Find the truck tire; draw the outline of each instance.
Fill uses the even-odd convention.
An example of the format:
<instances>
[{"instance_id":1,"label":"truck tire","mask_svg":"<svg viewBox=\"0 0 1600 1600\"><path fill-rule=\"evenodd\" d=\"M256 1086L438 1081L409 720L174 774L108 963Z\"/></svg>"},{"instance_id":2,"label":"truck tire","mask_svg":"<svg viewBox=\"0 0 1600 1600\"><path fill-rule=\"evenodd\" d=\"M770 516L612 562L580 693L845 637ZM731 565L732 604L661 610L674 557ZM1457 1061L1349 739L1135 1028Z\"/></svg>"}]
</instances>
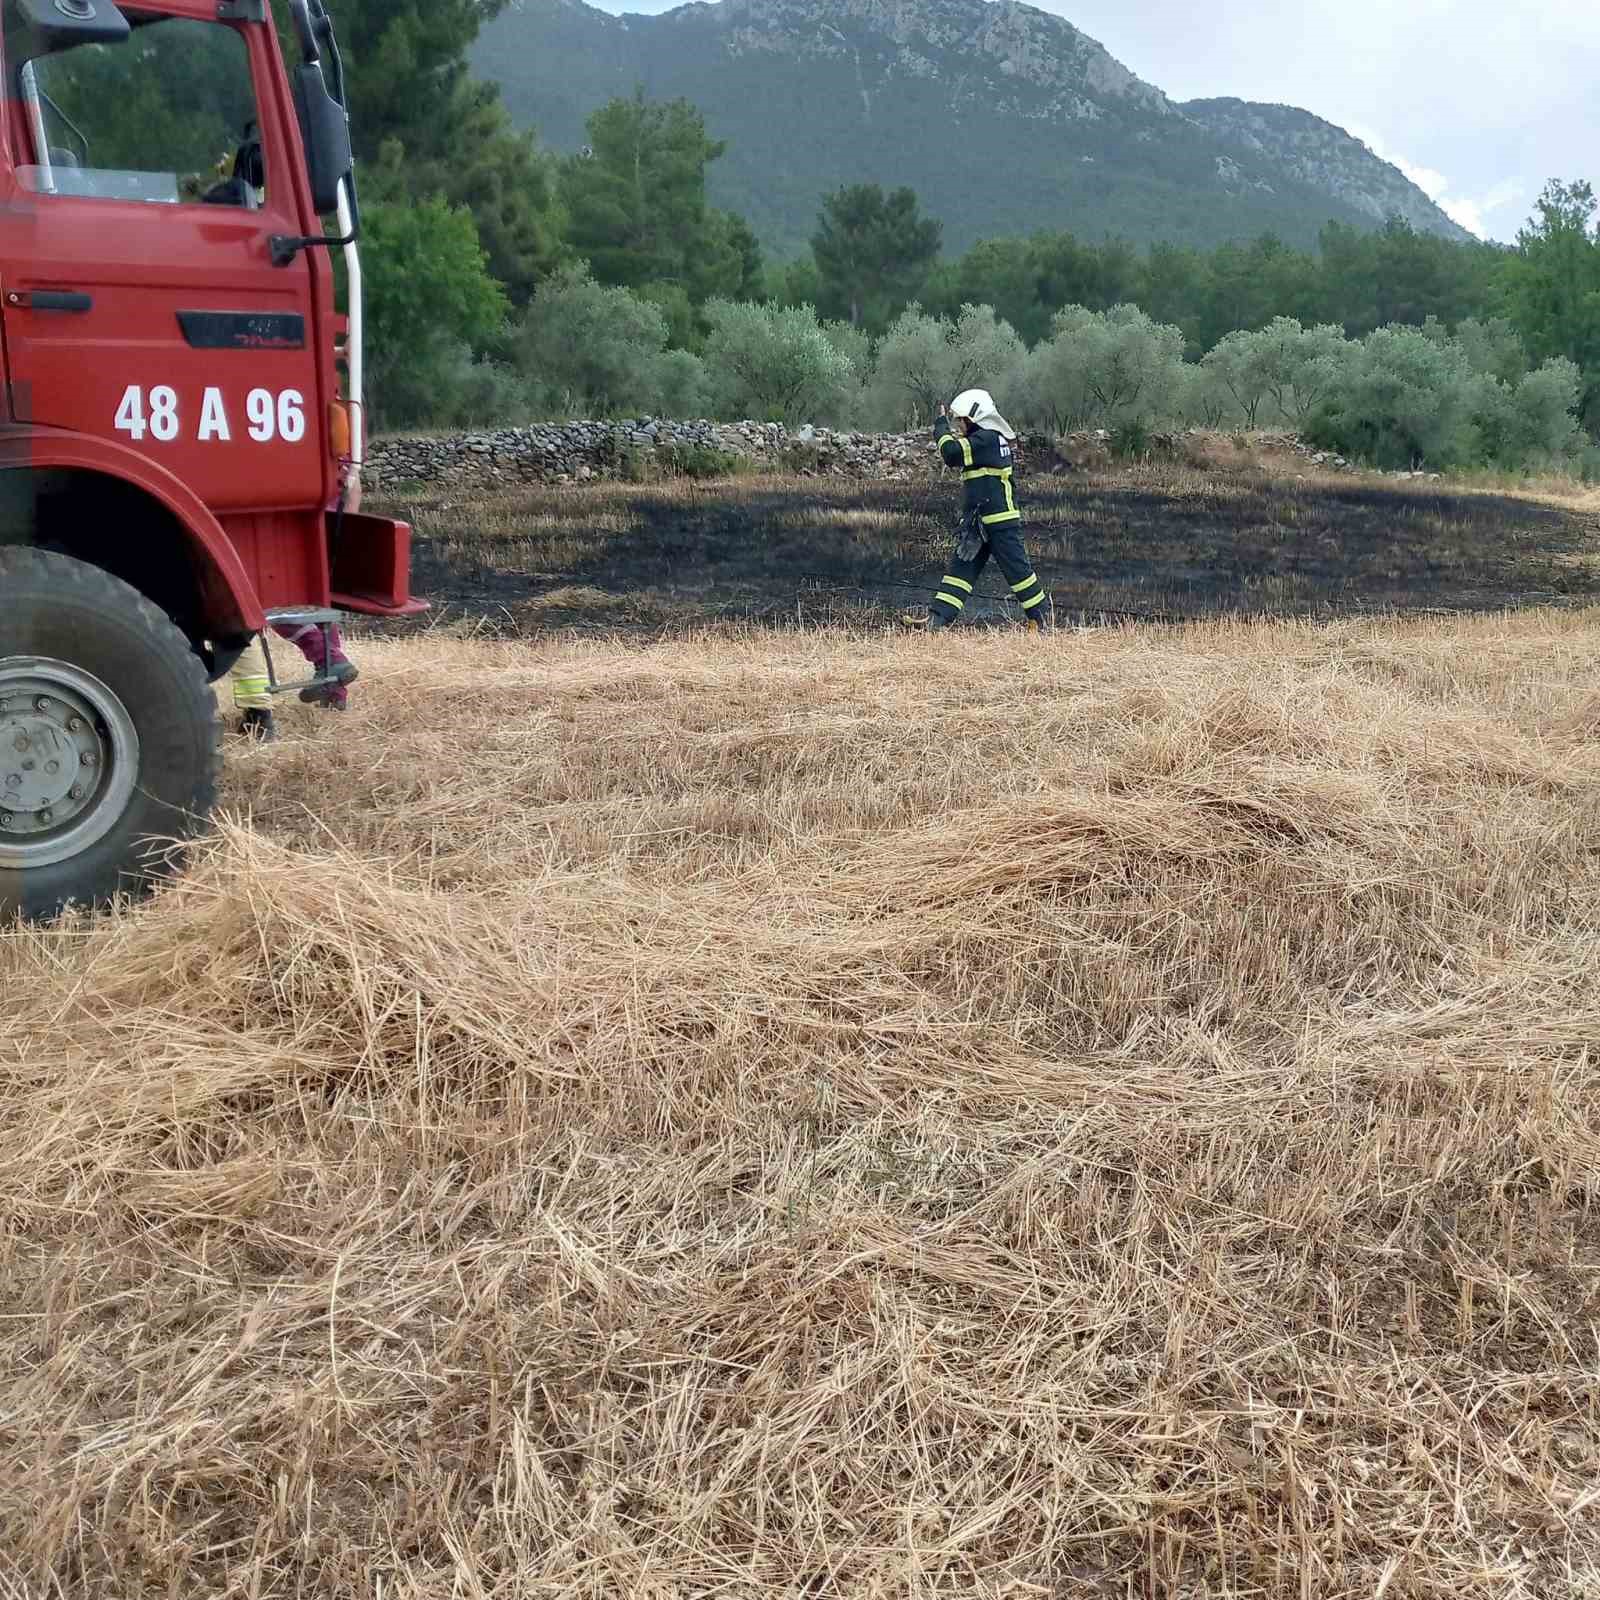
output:
<instances>
[{"instance_id":1,"label":"truck tire","mask_svg":"<svg viewBox=\"0 0 1600 1600\"><path fill-rule=\"evenodd\" d=\"M50 918L69 905L99 906L121 893L141 895L177 866L182 852L173 845L206 827L215 799L221 764L221 718L202 663L181 631L135 589L104 571L68 557L21 547L0 547L0 920Z\"/></svg>"}]
</instances>

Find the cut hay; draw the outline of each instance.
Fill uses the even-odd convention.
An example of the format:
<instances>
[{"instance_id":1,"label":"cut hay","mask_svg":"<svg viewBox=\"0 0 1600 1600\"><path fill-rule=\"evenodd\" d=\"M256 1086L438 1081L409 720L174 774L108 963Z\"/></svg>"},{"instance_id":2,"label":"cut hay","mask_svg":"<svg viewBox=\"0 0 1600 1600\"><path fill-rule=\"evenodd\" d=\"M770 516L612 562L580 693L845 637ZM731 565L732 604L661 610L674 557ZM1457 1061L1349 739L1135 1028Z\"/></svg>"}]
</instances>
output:
<instances>
[{"instance_id":1,"label":"cut hay","mask_svg":"<svg viewBox=\"0 0 1600 1600\"><path fill-rule=\"evenodd\" d=\"M1294 1596L1472 1600L1600 1594L1600 746L1596 742L1600 616L1590 613L1430 625L1248 628L951 639L727 638L653 648L428 639L358 646L362 677L345 720L290 705L280 745L232 752L228 818L180 884L125 915L1 935L0 1234L0 1595L377 1597Z\"/></svg>"}]
</instances>

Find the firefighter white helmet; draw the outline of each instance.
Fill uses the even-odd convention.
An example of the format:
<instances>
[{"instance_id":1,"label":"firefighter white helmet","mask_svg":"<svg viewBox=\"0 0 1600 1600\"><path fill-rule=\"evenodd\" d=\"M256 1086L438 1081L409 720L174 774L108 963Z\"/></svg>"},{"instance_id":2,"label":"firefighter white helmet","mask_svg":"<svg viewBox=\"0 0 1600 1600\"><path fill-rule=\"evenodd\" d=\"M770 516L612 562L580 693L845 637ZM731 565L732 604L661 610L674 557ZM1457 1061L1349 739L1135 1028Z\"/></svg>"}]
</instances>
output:
<instances>
[{"instance_id":1,"label":"firefighter white helmet","mask_svg":"<svg viewBox=\"0 0 1600 1600\"><path fill-rule=\"evenodd\" d=\"M971 422L974 426L999 433L1008 440L1016 439L1015 431L999 412L993 398L988 391L981 389L969 389L956 397L951 404L951 414L955 417Z\"/></svg>"}]
</instances>

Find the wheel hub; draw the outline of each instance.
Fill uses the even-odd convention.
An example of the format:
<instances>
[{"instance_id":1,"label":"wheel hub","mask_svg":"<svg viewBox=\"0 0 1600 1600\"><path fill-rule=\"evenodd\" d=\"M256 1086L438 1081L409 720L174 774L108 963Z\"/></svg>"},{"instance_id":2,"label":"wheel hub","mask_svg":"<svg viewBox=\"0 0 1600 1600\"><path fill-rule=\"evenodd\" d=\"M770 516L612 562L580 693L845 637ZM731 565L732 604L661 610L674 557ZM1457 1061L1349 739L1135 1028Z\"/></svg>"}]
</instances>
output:
<instances>
[{"instance_id":1,"label":"wheel hub","mask_svg":"<svg viewBox=\"0 0 1600 1600\"><path fill-rule=\"evenodd\" d=\"M69 663L48 658L0 659L0 867L34 867L54 864L91 846L113 826L132 795L138 767L138 739L131 718L117 695L98 679Z\"/></svg>"}]
</instances>

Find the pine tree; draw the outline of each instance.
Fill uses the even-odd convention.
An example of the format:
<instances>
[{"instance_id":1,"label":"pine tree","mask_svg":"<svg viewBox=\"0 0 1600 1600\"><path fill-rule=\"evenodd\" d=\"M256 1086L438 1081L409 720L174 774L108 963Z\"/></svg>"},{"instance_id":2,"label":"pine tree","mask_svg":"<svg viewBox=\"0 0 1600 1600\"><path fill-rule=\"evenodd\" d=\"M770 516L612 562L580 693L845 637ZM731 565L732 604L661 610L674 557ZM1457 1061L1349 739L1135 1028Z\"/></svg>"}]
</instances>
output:
<instances>
[{"instance_id":1,"label":"pine tree","mask_svg":"<svg viewBox=\"0 0 1600 1600\"><path fill-rule=\"evenodd\" d=\"M1535 358L1563 357L1579 365L1585 379L1581 415L1592 431L1600 432L1600 227L1595 221L1600 205L1589 182L1550 182L1537 202L1537 215L1519 235L1517 252L1505 269L1504 290L1507 311Z\"/></svg>"},{"instance_id":2,"label":"pine tree","mask_svg":"<svg viewBox=\"0 0 1600 1600\"><path fill-rule=\"evenodd\" d=\"M630 99L616 98L589 117L587 151L564 165L561 182L569 244L602 284L637 288L649 285L680 288L695 305L717 296L754 297L764 279L759 246L745 222L710 208L706 198L707 168L724 153L725 145L708 137L702 114L686 101L652 103L639 91Z\"/></svg>"},{"instance_id":3,"label":"pine tree","mask_svg":"<svg viewBox=\"0 0 1600 1600\"><path fill-rule=\"evenodd\" d=\"M526 303L536 283L562 260L561 223L551 165L531 136L514 129L494 86L472 79L465 55L481 27L502 11L507 0L339 0L336 19L352 114L352 138L366 193L373 201L399 203L437 198L472 210L492 275L505 285L514 303ZM279 0L280 30L291 58L296 48Z\"/></svg>"},{"instance_id":4,"label":"pine tree","mask_svg":"<svg viewBox=\"0 0 1600 1600\"><path fill-rule=\"evenodd\" d=\"M917 297L940 252L943 225L920 215L917 197L910 188L901 188L886 196L879 184L844 187L824 202L812 246L821 284L821 313L847 319L851 325L881 331L906 302Z\"/></svg>"}]
</instances>

